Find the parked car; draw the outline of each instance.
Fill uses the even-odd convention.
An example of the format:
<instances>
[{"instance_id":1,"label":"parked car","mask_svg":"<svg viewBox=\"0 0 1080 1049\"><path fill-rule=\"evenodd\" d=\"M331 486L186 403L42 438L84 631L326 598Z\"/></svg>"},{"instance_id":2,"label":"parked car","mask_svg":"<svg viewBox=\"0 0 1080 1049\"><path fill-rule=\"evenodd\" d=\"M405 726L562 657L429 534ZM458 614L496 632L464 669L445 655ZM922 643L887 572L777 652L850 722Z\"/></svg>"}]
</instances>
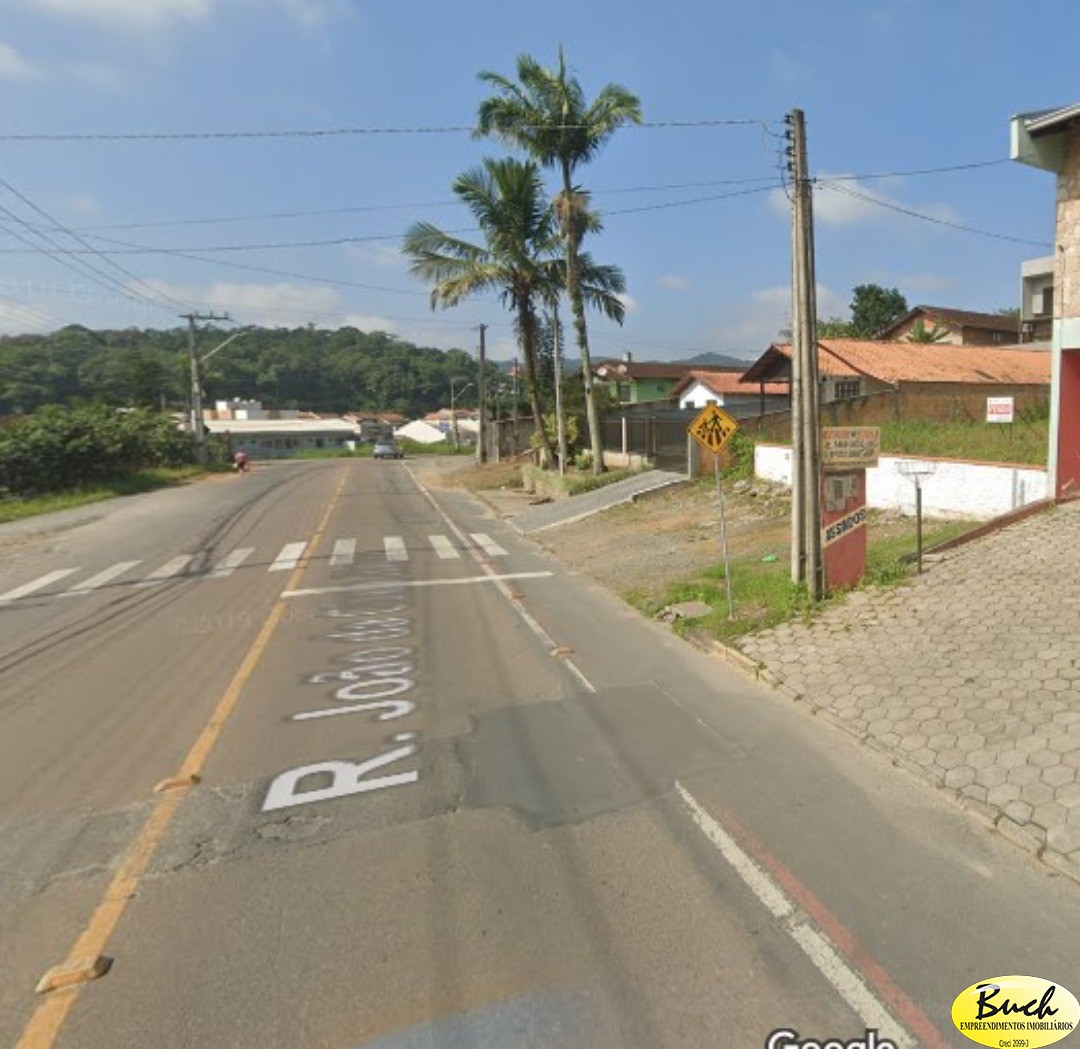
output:
<instances>
[{"instance_id":1,"label":"parked car","mask_svg":"<svg viewBox=\"0 0 1080 1049\"><path fill-rule=\"evenodd\" d=\"M381 439L375 442L373 449L373 456L375 459L388 458L393 458L400 459L404 457L404 453L396 441L387 439Z\"/></svg>"}]
</instances>

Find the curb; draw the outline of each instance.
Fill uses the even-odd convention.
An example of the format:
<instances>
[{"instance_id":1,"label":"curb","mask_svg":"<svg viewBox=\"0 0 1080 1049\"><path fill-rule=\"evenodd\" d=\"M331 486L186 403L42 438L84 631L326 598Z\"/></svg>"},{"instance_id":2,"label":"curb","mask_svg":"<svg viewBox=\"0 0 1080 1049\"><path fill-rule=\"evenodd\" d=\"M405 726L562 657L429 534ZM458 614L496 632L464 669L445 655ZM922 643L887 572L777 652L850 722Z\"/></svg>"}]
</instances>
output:
<instances>
[{"instance_id":1,"label":"curb","mask_svg":"<svg viewBox=\"0 0 1080 1049\"><path fill-rule=\"evenodd\" d=\"M908 759L902 753L879 742L856 724L841 718L826 708L814 705L804 694L789 686L765 665L716 640L709 640L703 645L694 642L699 647L734 667L756 682L766 685L778 694L794 702L807 706L814 716L831 724L889 761L892 766L905 772L922 783L946 793L966 815L1058 874L1067 877L1080 885L1080 864L1046 844L1045 833L1036 827L1017 823L1001 809L966 795L960 790L946 786L944 774L935 775L934 771ZM1009 524L1038 512L1025 507L1029 512L1018 518L1007 514Z\"/></svg>"}]
</instances>

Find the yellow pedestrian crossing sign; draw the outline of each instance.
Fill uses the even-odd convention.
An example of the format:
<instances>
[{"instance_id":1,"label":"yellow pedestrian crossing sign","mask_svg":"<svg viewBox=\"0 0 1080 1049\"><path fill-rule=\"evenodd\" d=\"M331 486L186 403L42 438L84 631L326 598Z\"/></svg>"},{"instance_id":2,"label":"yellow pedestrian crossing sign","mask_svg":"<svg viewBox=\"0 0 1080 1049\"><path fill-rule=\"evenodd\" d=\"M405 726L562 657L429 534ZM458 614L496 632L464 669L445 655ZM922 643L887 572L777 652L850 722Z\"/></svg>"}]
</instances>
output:
<instances>
[{"instance_id":1,"label":"yellow pedestrian crossing sign","mask_svg":"<svg viewBox=\"0 0 1080 1049\"><path fill-rule=\"evenodd\" d=\"M690 425L688 432L697 442L717 454L733 436L738 427L737 421L713 403L703 409Z\"/></svg>"}]
</instances>

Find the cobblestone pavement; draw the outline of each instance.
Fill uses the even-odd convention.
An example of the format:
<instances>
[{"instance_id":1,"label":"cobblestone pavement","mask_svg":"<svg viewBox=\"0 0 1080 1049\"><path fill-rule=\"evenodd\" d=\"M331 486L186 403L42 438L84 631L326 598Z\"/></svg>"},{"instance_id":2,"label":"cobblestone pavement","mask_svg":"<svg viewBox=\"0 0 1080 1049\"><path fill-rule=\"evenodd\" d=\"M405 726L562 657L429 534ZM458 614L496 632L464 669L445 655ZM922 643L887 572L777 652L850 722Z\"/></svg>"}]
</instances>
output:
<instances>
[{"instance_id":1,"label":"cobblestone pavement","mask_svg":"<svg viewBox=\"0 0 1080 1049\"><path fill-rule=\"evenodd\" d=\"M742 651L763 665L762 676L912 771L957 795L960 802L1056 869L1080 881L1080 503L1074 501L937 556L912 586L856 592L809 624L789 624L743 640Z\"/></svg>"}]
</instances>

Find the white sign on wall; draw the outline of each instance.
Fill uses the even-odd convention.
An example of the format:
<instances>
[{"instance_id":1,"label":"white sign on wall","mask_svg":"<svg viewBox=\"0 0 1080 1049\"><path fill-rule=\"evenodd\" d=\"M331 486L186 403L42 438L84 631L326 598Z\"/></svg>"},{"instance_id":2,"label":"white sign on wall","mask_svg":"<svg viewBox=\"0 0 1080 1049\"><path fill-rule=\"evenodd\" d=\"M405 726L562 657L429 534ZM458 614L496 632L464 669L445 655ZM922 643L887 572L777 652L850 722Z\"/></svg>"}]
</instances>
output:
<instances>
[{"instance_id":1,"label":"white sign on wall","mask_svg":"<svg viewBox=\"0 0 1080 1049\"><path fill-rule=\"evenodd\" d=\"M987 397L987 411L986 422L991 423L1013 423L1015 411L1014 404L1014 397Z\"/></svg>"}]
</instances>

